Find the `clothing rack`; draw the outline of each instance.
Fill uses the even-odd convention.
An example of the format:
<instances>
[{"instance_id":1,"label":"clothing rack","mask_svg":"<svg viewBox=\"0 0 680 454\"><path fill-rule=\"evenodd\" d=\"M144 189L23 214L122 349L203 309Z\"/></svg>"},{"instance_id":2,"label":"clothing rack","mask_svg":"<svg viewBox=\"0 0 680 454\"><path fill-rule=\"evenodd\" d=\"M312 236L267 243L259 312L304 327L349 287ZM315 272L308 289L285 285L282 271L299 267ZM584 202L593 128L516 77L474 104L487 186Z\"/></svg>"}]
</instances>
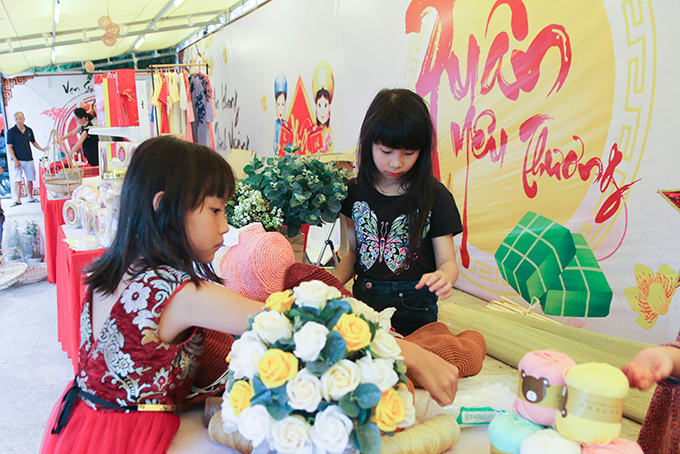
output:
<instances>
[{"instance_id":1,"label":"clothing rack","mask_svg":"<svg viewBox=\"0 0 680 454\"><path fill-rule=\"evenodd\" d=\"M187 63L189 64L181 63L176 64L159 64L149 65L149 68L154 69L160 69L165 68L165 69L185 67L191 67L198 66L200 67L205 66L206 74L207 75L209 71L209 63Z\"/></svg>"},{"instance_id":2,"label":"clothing rack","mask_svg":"<svg viewBox=\"0 0 680 454\"><path fill-rule=\"evenodd\" d=\"M149 65L148 68L152 70L152 73L161 70L185 68L194 67L201 67L205 66L205 75L207 76L209 69L209 65L206 61L205 63L187 63L165 64L157 64ZM160 118L156 118L155 124L156 132L159 136L161 131ZM151 94L155 93L155 88L154 77L151 77Z\"/></svg>"}]
</instances>

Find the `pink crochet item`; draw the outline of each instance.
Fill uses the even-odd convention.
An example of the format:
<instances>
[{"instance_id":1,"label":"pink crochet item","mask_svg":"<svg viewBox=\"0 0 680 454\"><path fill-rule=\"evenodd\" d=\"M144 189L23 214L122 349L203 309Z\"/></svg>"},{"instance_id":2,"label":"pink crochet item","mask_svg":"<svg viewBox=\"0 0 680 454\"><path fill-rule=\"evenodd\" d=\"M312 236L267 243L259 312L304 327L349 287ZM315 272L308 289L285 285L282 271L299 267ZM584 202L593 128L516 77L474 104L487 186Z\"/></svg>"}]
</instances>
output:
<instances>
[{"instance_id":1,"label":"pink crochet item","mask_svg":"<svg viewBox=\"0 0 680 454\"><path fill-rule=\"evenodd\" d=\"M227 288L241 295L251 299L264 302L270 294L280 291L284 288L286 272L290 266L295 263L293 248L283 235L277 232L266 232L260 223L254 223L241 230L238 243L230 248L220 260L220 274Z\"/></svg>"}]
</instances>

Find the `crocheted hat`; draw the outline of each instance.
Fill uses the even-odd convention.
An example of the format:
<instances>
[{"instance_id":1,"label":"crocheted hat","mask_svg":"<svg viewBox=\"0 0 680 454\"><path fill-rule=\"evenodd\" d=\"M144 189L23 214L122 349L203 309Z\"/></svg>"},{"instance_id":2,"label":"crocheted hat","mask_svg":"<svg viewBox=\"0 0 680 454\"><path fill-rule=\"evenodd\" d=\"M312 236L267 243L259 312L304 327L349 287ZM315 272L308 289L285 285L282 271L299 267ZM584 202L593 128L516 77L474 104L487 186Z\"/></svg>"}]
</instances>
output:
<instances>
[{"instance_id":1,"label":"crocheted hat","mask_svg":"<svg viewBox=\"0 0 680 454\"><path fill-rule=\"evenodd\" d=\"M221 259L219 270L225 286L229 289L248 298L264 302L269 295L284 289L286 271L295 261L293 248L283 235L277 232L266 232L260 223L255 223L243 228L239 234L239 242L228 249Z\"/></svg>"}]
</instances>

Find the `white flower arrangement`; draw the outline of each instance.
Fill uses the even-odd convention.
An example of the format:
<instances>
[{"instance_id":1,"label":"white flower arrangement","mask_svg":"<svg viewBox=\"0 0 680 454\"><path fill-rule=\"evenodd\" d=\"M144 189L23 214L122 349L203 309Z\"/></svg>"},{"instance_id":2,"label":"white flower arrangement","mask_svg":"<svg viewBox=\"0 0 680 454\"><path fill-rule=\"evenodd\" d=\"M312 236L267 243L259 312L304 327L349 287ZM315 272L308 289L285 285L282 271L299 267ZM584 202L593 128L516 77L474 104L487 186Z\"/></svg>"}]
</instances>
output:
<instances>
[{"instance_id":1,"label":"white flower arrangement","mask_svg":"<svg viewBox=\"0 0 680 454\"><path fill-rule=\"evenodd\" d=\"M396 339L380 326L381 321L389 327L389 315L381 314L354 298L343 298L338 290L319 281L310 281L292 290L273 294L267 299L265 310L252 317L249 329L235 342L227 359L229 363L229 379L222 403L222 420L225 433L237 431L258 450L300 454L335 454L355 450L368 454L379 454L381 447L381 433L393 434L396 429L411 426L415 421L413 398L406 385L405 368Z\"/></svg>"},{"instance_id":2,"label":"white flower arrangement","mask_svg":"<svg viewBox=\"0 0 680 454\"><path fill-rule=\"evenodd\" d=\"M228 219L230 224L236 227L242 227L255 222L260 222L266 231L278 231L282 227L284 219L283 211L277 206L272 207L269 202L263 195L261 191L246 184L243 180L237 181L234 197L228 201L226 209Z\"/></svg>"}]
</instances>

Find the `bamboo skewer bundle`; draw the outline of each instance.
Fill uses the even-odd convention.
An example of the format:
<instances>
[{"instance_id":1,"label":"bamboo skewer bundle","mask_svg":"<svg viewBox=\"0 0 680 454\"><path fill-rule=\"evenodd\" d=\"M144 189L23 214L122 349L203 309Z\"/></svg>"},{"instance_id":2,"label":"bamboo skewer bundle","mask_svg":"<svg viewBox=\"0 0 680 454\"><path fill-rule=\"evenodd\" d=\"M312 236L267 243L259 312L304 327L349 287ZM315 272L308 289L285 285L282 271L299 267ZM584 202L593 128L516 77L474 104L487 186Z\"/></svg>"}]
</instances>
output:
<instances>
[{"instance_id":1,"label":"bamboo skewer bundle","mask_svg":"<svg viewBox=\"0 0 680 454\"><path fill-rule=\"evenodd\" d=\"M484 310L496 311L516 314L527 317L559 324L561 323L553 319L533 311L532 310L537 303L538 305L538 299L535 299L533 303L527 308L505 297L501 296L501 300L493 300L488 303Z\"/></svg>"}]
</instances>

